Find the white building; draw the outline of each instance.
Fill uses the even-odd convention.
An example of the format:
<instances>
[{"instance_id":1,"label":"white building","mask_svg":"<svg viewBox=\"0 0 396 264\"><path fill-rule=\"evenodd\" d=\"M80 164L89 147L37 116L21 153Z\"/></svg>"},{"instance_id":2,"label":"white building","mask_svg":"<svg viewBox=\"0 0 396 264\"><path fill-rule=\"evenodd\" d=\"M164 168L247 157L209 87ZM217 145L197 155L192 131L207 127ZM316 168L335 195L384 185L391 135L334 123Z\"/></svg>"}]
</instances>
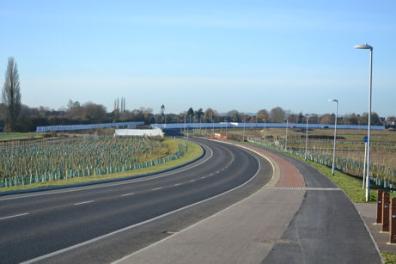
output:
<instances>
[{"instance_id":1,"label":"white building","mask_svg":"<svg viewBox=\"0 0 396 264\"><path fill-rule=\"evenodd\" d=\"M159 128L156 128L152 129L116 129L114 135L114 137L119 136L130 136L149 137L159 137L163 138L164 136L163 130Z\"/></svg>"}]
</instances>

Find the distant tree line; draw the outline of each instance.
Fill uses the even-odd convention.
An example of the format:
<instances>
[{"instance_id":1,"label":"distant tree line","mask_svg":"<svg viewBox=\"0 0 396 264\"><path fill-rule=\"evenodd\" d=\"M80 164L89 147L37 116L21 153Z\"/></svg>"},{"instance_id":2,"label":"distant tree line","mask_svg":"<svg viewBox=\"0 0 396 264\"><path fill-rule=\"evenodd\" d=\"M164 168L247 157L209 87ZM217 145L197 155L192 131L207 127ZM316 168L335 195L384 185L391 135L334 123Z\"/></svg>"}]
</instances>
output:
<instances>
[{"instance_id":1,"label":"distant tree line","mask_svg":"<svg viewBox=\"0 0 396 264\"><path fill-rule=\"evenodd\" d=\"M107 112L106 108L102 105L91 102L81 104L80 102L69 100L66 108L56 110L44 107L30 107L21 103L21 96L19 78L16 61L9 57L2 94L2 103L0 103L0 130L9 131L35 131L37 126L68 124L85 124L132 121L143 121L147 124L158 123L185 123L236 122L261 123L265 122L282 123L288 121L292 123L302 123L306 122L306 115L303 113L295 113L285 110L280 107L275 107L270 110L262 109L254 113L244 113L237 110L232 110L226 113L221 113L211 108L204 110L201 107L195 110L191 107L185 111L180 113L166 113L163 103L160 108L160 113L155 114L151 108L146 108L142 107L138 109L130 110L125 109L125 98L122 99L122 107L114 107L113 112ZM359 114L352 113L338 117L338 124L363 125L367 124L367 113ZM321 114L309 114L309 123L333 124L335 120L335 115L331 113ZM396 117L381 118L377 113L373 113L371 119L373 125L383 125L396 128Z\"/></svg>"},{"instance_id":2,"label":"distant tree line","mask_svg":"<svg viewBox=\"0 0 396 264\"><path fill-rule=\"evenodd\" d=\"M232 110L226 113L221 113L211 108L204 110L201 108L195 110L191 107L186 111L176 114L162 112L155 114L151 108L146 108L142 107L138 109L128 110L122 112L115 110L108 113L103 105L90 102L82 104L80 102L69 100L66 108L56 110L44 107L30 107L22 104L16 122L11 126L7 125L8 115L8 109L6 103L0 103L0 128L3 126L5 131L34 131L37 126L68 124L85 124L114 122L137 121L143 121L147 124L158 123L200 123L223 122L272 123L283 123L287 120L291 123L306 123L306 116L302 113L294 113L284 110L280 107L276 107L268 111L264 109L260 110L256 113L244 113L237 110ZM338 117L338 124L367 125L367 113L359 114L352 113ZM335 115L330 113L320 115L318 114L309 114L309 123L331 124L334 123ZM390 125L395 124L396 117L380 118L377 113L372 113L372 125Z\"/></svg>"}]
</instances>

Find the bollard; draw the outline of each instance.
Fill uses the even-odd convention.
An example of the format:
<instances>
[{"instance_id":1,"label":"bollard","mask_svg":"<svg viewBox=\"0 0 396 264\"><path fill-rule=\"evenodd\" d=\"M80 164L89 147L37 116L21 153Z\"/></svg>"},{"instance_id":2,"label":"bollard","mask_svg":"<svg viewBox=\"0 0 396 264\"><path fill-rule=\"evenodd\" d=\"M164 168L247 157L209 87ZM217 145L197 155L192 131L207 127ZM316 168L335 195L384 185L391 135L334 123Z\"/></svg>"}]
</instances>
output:
<instances>
[{"instance_id":1,"label":"bollard","mask_svg":"<svg viewBox=\"0 0 396 264\"><path fill-rule=\"evenodd\" d=\"M383 194L383 190L378 190L377 201L377 217L376 222L377 224L381 224L382 222L382 208Z\"/></svg>"},{"instance_id":2,"label":"bollard","mask_svg":"<svg viewBox=\"0 0 396 264\"><path fill-rule=\"evenodd\" d=\"M383 193L382 206L382 232L388 232L389 230L389 207L390 199L389 192L384 191Z\"/></svg>"},{"instance_id":3,"label":"bollard","mask_svg":"<svg viewBox=\"0 0 396 264\"><path fill-rule=\"evenodd\" d=\"M392 198L391 201L391 210L390 223L390 243L396 243L396 198Z\"/></svg>"}]
</instances>

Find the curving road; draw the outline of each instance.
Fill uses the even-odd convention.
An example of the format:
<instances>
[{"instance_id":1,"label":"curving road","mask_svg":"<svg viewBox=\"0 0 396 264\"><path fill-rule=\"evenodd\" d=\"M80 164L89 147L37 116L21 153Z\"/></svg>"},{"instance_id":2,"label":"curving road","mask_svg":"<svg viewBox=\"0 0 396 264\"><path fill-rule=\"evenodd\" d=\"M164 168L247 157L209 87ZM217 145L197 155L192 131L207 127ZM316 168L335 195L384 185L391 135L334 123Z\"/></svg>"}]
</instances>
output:
<instances>
[{"instance_id":1,"label":"curving road","mask_svg":"<svg viewBox=\"0 0 396 264\"><path fill-rule=\"evenodd\" d=\"M102 263L111 261L169 235L174 230L179 229L211 214L248 195L268 181L272 172L270 165L253 154L235 147L219 143L198 140L206 152L202 159L187 166L173 171L138 179L120 182L101 184L93 186L0 197L0 263L16 263L24 261L37 262L78 263ZM205 203L200 202L211 197L217 197ZM220 195L226 191L228 195Z\"/></svg>"}]
</instances>

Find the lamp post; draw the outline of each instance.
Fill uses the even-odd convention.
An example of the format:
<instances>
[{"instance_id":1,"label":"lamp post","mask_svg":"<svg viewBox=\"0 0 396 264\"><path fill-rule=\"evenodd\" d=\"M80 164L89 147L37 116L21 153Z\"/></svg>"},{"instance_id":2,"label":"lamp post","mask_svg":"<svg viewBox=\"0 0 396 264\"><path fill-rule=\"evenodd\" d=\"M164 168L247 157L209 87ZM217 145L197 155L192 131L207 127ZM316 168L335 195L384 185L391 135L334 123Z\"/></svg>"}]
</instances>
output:
<instances>
[{"instance_id":1,"label":"lamp post","mask_svg":"<svg viewBox=\"0 0 396 264\"><path fill-rule=\"evenodd\" d=\"M369 45L366 43L367 44L363 44L355 45L354 48L359 49L364 49L369 50L369 97L368 114L368 118L367 139L367 157L366 178L366 187L365 194L366 202L370 201L369 200L370 190L370 146L371 126L371 122L372 100L372 74L373 52L373 47Z\"/></svg>"},{"instance_id":2,"label":"lamp post","mask_svg":"<svg viewBox=\"0 0 396 264\"><path fill-rule=\"evenodd\" d=\"M246 114L244 117L244 121L243 134L243 138L242 142L245 142L245 137L246 123Z\"/></svg>"},{"instance_id":3,"label":"lamp post","mask_svg":"<svg viewBox=\"0 0 396 264\"><path fill-rule=\"evenodd\" d=\"M308 129L309 119L309 115L307 115L306 118L306 133L305 146L305 150L304 159L307 160L307 156L308 142Z\"/></svg>"},{"instance_id":4,"label":"lamp post","mask_svg":"<svg viewBox=\"0 0 396 264\"><path fill-rule=\"evenodd\" d=\"M336 104L336 113L335 117L334 134L333 148L332 163L332 175L334 175L335 165L335 159L336 145L337 129L338 111L339 107L339 103L338 99L333 99L328 101L333 102L337 103Z\"/></svg>"},{"instance_id":5,"label":"lamp post","mask_svg":"<svg viewBox=\"0 0 396 264\"><path fill-rule=\"evenodd\" d=\"M286 130L285 145L285 151L287 151L288 136L288 130L289 122L287 117L286 122Z\"/></svg>"}]
</instances>

